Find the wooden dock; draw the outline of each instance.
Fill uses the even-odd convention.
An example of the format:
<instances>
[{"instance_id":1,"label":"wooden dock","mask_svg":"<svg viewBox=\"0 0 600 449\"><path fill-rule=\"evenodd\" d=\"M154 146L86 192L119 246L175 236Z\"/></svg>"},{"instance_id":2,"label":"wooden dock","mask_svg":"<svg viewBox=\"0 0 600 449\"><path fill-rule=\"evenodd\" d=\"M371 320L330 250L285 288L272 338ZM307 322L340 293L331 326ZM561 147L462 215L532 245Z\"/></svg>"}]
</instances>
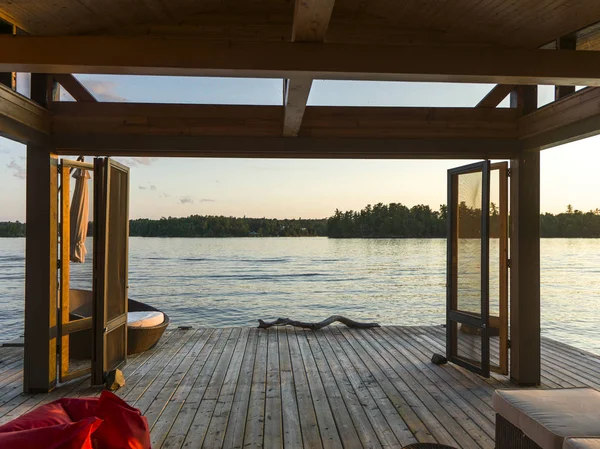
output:
<instances>
[{"instance_id":1,"label":"wooden dock","mask_svg":"<svg viewBox=\"0 0 600 449\"><path fill-rule=\"evenodd\" d=\"M131 358L124 371L128 383L118 394L145 414L150 424L153 448L231 448L254 447L357 448L400 447L416 442L437 442L460 448L494 448L494 413L491 407L492 394L496 388L515 388L506 377L497 375L486 380L454 365L436 366L430 363L432 352L444 353L446 331L440 327L386 327L369 330L352 330L334 326L315 332L281 328L277 329L233 328L178 330L167 332L156 349ZM99 390L90 388L88 378L62 385L48 395L25 395L21 393L22 371L22 348L0 348L0 425L40 405L64 396L89 396L99 394ZM542 348L543 388L586 386L600 387L600 357L544 337Z\"/></svg>"}]
</instances>

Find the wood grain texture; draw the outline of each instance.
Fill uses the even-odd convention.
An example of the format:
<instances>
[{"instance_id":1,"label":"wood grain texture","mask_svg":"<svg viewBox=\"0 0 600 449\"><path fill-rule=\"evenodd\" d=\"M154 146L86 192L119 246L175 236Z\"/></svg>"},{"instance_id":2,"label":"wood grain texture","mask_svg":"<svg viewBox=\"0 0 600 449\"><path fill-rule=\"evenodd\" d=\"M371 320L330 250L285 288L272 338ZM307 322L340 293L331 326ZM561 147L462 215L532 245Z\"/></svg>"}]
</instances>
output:
<instances>
[{"instance_id":1,"label":"wood grain texture","mask_svg":"<svg viewBox=\"0 0 600 449\"><path fill-rule=\"evenodd\" d=\"M27 146L27 190L26 215L29 226L25 258L26 263L25 278L25 356L23 390L29 392L47 392L55 386L57 378L57 364L56 359L57 337L56 333L57 317L56 305L57 301L58 227L58 157L47 147Z\"/></svg>"},{"instance_id":2,"label":"wood grain texture","mask_svg":"<svg viewBox=\"0 0 600 449\"><path fill-rule=\"evenodd\" d=\"M23 143L39 143L50 133L51 127L51 117L48 110L29 99L13 91L0 83L0 134Z\"/></svg>"},{"instance_id":3,"label":"wood grain texture","mask_svg":"<svg viewBox=\"0 0 600 449\"><path fill-rule=\"evenodd\" d=\"M80 34L117 33L123 34L155 32L174 33L182 29L212 38L251 37L256 39L279 38L290 39L291 22L296 8L293 2L270 1L248 2L243 0L162 2L155 0L140 2L125 2L117 0L106 0L101 7L93 1L57 0L51 3L2 0L0 4L0 17L15 23L21 28L33 34ZM339 0L336 5L329 27L333 29L337 22L348 22L355 31L368 37L372 34L366 26L374 18L380 22L378 28L389 33L398 30L411 30L431 34L440 44L460 38L464 43L483 43L510 46L538 46L600 21L600 5L592 0L573 2L566 0L525 0L510 3L502 0L490 0L474 3L469 0L456 0L452 2L401 2L390 0Z\"/></svg>"},{"instance_id":4,"label":"wood grain texture","mask_svg":"<svg viewBox=\"0 0 600 449\"><path fill-rule=\"evenodd\" d=\"M569 126L600 115L600 89L592 88L584 88L573 94L544 106L531 113L524 116L518 119L519 137L523 139L542 134L547 134L556 129Z\"/></svg>"},{"instance_id":5,"label":"wood grain texture","mask_svg":"<svg viewBox=\"0 0 600 449\"><path fill-rule=\"evenodd\" d=\"M510 273L510 334L511 342L510 377L520 385L539 385L541 381L541 364L540 353L541 349L540 288L540 152L534 150L521 153L517 158L511 160L510 195L511 212L510 239L511 268Z\"/></svg>"},{"instance_id":6,"label":"wood grain texture","mask_svg":"<svg viewBox=\"0 0 600 449\"><path fill-rule=\"evenodd\" d=\"M281 136L282 106L197 105L187 104L94 103L64 103L55 104L53 110L53 130L55 136L72 133L149 135L156 136L233 136L277 137ZM415 138L447 137L452 138L468 137L481 138L513 138L517 136L517 120L519 112L511 109L379 107L327 107L311 106L306 108L300 137L337 138L351 137L362 138L390 138L394 137Z\"/></svg>"},{"instance_id":7,"label":"wood grain texture","mask_svg":"<svg viewBox=\"0 0 600 449\"><path fill-rule=\"evenodd\" d=\"M284 108L283 131L283 135L289 137L296 137L300 131L304 114L306 109L309 96L312 85L312 78L308 77L298 77L284 80Z\"/></svg>"},{"instance_id":8,"label":"wood grain texture","mask_svg":"<svg viewBox=\"0 0 600 449\"><path fill-rule=\"evenodd\" d=\"M403 139L303 138L291 139L282 137L278 138L257 138L189 136L147 136L91 134L56 135L52 142L57 147L60 154L80 156L103 154L109 156L204 157L231 158L275 158L380 159L509 159L520 152L521 144L517 139Z\"/></svg>"},{"instance_id":9,"label":"wood grain texture","mask_svg":"<svg viewBox=\"0 0 600 449\"><path fill-rule=\"evenodd\" d=\"M326 34L333 10L335 0L295 0L294 5L294 12L291 42L323 42ZM283 135L289 137L297 136L301 127L304 113L308 100L313 80L309 77L297 77L284 80L284 114Z\"/></svg>"},{"instance_id":10,"label":"wood grain texture","mask_svg":"<svg viewBox=\"0 0 600 449\"><path fill-rule=\"evenodd\" d=\"M144 36L125 37L105 36L0 36L0 45L3 49L0 59L0 71L63 73L211 76L274 78L306 77L325 79L451 82L513 84L524 85L528 84L577 85L600 86L600 74L597 68L600 63L598 52L557 50L463 47L319 43L213 41L187 37L166 37Z\"/></svg>"},{"instance_id":11,"label":"wood grain texture","mask_svg":"<svg viewBox=\"0 0 600 449\"><path fill-rule=\"evenodd\" d=\"M71 198L70 180L71 174L70 167L61 164L60 169L60 262L61 260L60 273L59 292L60 316L58 320L58 324L59 336L61 340L60 344L59 359L59 381L64 382L63 378L69 374L69 343L70 337L68 333L64 333L63 324L70 322L70 266L71 248L70 233L71 225L70 220Z\"/></svg>"},{"instance_id":12,"label":"wood grain texture","mask_svg":"<svg viewBox=\"0 0 600 449\"><path fill-rule=\"evenodd\" d=\"M491 403L495 388L516 388L506 377L495 373L487 380L454 365L438 366L430 363L431 353L444 351L446 330L439 326L427 327L384 326L373 330L360 330L331 327L314 332L288 328L263 331L255 328L171 330L167 332L156 348L132 357L124 368L127 384L117 394L144 411L150 422L153 448L199 447L222 448L261 447L283 443L290 447L351 447L394 448L420 440L468 448L493 448L495 415ZM20 381L23 370L23 348L0 348L0 425L38 406L67 395L72 397L97 396L101 390L89 387L89 378L70 382L45 395L21 394ZM580 386L600 387L600 356L542 337L541 368L542 389ZM492 353L498 354L498 339L492 342Z\"/></svg>"}]
</instances>

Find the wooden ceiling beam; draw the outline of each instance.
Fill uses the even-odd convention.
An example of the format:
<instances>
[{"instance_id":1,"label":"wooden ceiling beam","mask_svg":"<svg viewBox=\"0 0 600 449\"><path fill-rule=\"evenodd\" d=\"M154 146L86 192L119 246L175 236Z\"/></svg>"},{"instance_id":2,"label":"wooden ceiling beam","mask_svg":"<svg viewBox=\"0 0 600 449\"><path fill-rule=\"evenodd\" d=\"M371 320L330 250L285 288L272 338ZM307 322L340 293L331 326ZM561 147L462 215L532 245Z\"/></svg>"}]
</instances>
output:
<instances>
[{"instance_id":1,"label":"wooden ceiling beam","mask_svg":"<svg viewBox=\"0 0 600 449\"><path fill-rule=\"evenodd\" d=\"M513 85L507 85L499 84L494 87L476 106L478 108L496 108L511 92L516 87Z\"/></svg>"},{"instance_id":2,"label":"wooden ceiling beam","mask_svg":"<svg viewBox=\"0 0 600 449\"><path fill-rule=\"evenodd\" d=\"M57 82L78 102L97 102L97 99L93 95L74 75L70 74L57 74L53 76Z\"/></svg>"},{"instance_id":3,"label":"wooden ceiling beam","mask_svg":"<svg viewBox=\"0 0 600 449\"><path fill-rule=\"evenodd\" d=\"M282 106L209 105L177 104L91 103L59 102L53 105L53 130L55 134L94 134L172 136L188 135L203 136L280 137L283 124ZM428 138L432 137L465 138L517 138L516 120L520 111L509 109L443 108L387 108L365 107L318 107L310 106L306 108L302 129L298 135L302 137L338 138Z\"/></svg>"},{"instance_id":4,"label":"wooden ceiling beam","mask_svg":"<svg viewBox=\"0 0 600 449\"><path fill-rule=\"evenodd\" d=\"M17 93L4 85L0 85L0 135L7 138L23 143L34 143L38 144L45 141L51 130L51 116L48 110L40 106L31 100Z\"/></svg>"},{"instance_id":5,"label":"wooden ceiling beam","mask_svg":"<svg viewBox=\"0 0 600 449\"><path fill-rule=\"evenodd\" d=\"M600 88L586 88L554 102L518 119L519 137L523 142L525 148L548 148L595 135L600 133Z\"/></svg>"},{"instance_id":6,"label":"wooden ceiling beam","mask_svg":"<svg viewBox=\"0 0 600 449\"><path fill-rule=\"evenodd\" d=\"M535 84L600 86L600 52L558 50L554 51L525 49L415 46L270 42L237 42L207 41L186 37L153 37L149 36L127 37L101 36L0 36L0 72L69 73L210 76L279 78L309 77L315 79L391 80L402 81L465 82L508 84Z\"/></svg>"},{"instance_id":7,"label":"wooden ceiling beam","mask_svg":"<svg viewBox=\"0 0 600 449\"><path fill-rule=\"evenodd\" d=\"M323 42L330 22L335 0L296 0L294 6L294 16L292 28L292 42L302 43L309 42ZM309 77L297 77L284 80L284 113L283 136L294 137L299 133L313 80Z\"/></svg>"},{"instance_id":8,"label":"wooden ceiling beam","mask_svg":"<svg viewBox=\"0 0 600 449\"><path fill-rule=\"evenodd\" d=\"M483 158L498 159L509 159L515 157L520 148L519 140L502 138L492 139L381 139L325 138L299 137L292 139L284 137L254 137L158 136L67 134L53 136L52 144L59 154L71 155L134 156L161 157L204 157L227 158L300 158L323 159L479 159Z\"/></svg>"}]
</instances>

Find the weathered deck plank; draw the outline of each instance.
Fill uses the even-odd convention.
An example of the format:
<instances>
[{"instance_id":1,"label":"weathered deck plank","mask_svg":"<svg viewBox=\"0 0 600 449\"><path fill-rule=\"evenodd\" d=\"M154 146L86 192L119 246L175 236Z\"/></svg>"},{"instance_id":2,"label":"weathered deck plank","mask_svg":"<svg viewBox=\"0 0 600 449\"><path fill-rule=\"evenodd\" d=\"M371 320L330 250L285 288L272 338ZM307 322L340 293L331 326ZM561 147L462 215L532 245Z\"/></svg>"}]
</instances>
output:
<instances>
[{"instance_id":1,"label":"weathered deck plank","mask_svg":"<svg viewBox=\"0 0 600 449\"><path fill-rule=\"evenodd\" d=\"M490 448L494 446L494 413L490 401L496 388L515 388L506 377L495 374L487 380L454 365L437 366L430 363L431 354L445 351L444 329L440 327L389 327L367 330L352 330L336 326L315 332L292 329L206 329L169 331L154 350L131 357L124 371L128 383L118 394L143 411L149 419L153 448L205 447L216 448L276 447L337 448L346 447L393 448L419 441L437 442L457 447ZM97 395L102 390L90 387L88 378L72 381L45 395L26 395L21 393L22 371L22 348L0 348L0 424L60 397ZM600 357L556 341L542 338L542 388L581 386L600 387ZM492 343L491 354L498 350Z\"/></svg>"}]
</instances>

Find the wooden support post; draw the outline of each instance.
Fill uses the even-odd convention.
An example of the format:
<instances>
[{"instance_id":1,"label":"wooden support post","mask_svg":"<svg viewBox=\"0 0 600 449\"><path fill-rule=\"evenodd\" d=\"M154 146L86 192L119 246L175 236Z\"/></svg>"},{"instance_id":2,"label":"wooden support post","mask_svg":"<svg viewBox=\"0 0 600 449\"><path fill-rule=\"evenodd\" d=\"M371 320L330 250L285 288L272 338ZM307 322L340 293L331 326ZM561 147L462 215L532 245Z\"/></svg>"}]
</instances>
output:
<instances>
[{"instance_id":1,"label":"wooden support post","mask_svg":"<svg viewBox=\"0 0 600 449\"><path fill-rule=\"evenodd\" d=\"M27 393L47 392L54 388L56 381L56 337L58 234L57 230L58 220L57 192L58 158L47 147L28 145L27 156L26 220L27 224L26 251L25 314L25 337L23 390Z\"/></svg>"},{"instance_id":2,"label":"wooden support post","mask_svg":"<svg viewBox=\"0 0 600 449\"><path fill-rule=\"evenodd\" d=\"M510 107L513 108L519 109L523 115L529 114L537 109L537 105L538 89L536 84L532 86L516 86L510 93Z\"/></svg>"},{"instance_id":3,"label":"wooden support post","mask_svg":"<svg viewBox=\"0 0 600 449\"><path fill-rule=\"evenodd\" d=\"M2 72L0 75L0 83L8 87L13 90L16 90L16 72ZM9 35L14 35L16 30L14 25L4 21L0 21L0 34Z\"/></svg>"},{"instance_id":4,"label":"wooden support post","mask_svg":"<svg viewBox=\"0 0 600 449\"><path fill-rule=\"evenodd\" d=\"M56 358L57 344L57 315L58 211L58 159L49 146L27 145L27 156L26 220L27 224L26 247L25 318L25 336L23 390L27 393L47 392L53 389L56 384L57 366ZM46 107L56 92L50 77L46 75L33 74L31 90L33 100Z\"/></svg>"},{"instance_id":5,"label":"wooden support post","mask_svg":"<svg viewBox=\"0 0 600 449\"><path fill-rule=\"evenodd\" d=\"M511 227L510 250L511 269L510 284L510 314L511 364L510 378L519 385L539 385L541 373L540 322L540 151L527 151L511 161Z\"/></svg>"},{"instance_id":6,"label":"wooden support post","mask_svg":"<svg viewBox=\"0 0 600 449\"><path fill-rule=\"evenodd\" d=\"M52 103L60 100L60 86L56 80L52 76L44 74L31 74L31 87L30 91L31 95L31 99L45 108L51 109Z\"/></svg>"},{"instance_id":7,"label":"wooden support post","mask_svg":"<svg viewBox=\"0 0 600 449\"><path fill-rule=\"evenodd\" d=\"M556 40L556 50L576 50L577 37L574 33L570 35L564 36ZM575 86L560 86L556 85L555 88L555 100L562 98L575 92Z\"/></svg>"},{"instance_id":8,"label":"wooden support post","mask_svg":"<svg viewBox=\"0 0 600 449\"><path fill-rule=\"evenodd\" d=\"M511 341L510 374L511 380L522 386L539 385L541 376L540 298L540 150L536 149L529 151L523 151L511 161L510 196L510 258L511 262L510 283L510 337ZM519 86L515 94L511 94L511 104L519 107L525 115L534 111L537 105L537 86Z\"/></svg>"}]
</instances>

